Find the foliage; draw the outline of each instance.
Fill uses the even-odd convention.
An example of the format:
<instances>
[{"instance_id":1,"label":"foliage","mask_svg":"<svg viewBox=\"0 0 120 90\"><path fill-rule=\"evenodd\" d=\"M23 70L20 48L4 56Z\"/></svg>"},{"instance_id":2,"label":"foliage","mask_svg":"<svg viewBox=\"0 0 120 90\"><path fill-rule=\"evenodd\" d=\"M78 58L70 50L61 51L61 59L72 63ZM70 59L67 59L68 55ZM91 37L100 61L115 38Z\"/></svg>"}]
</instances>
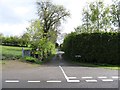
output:
<instances>
[{"instance_id":1,"label":"foliage","mask_svg":"<svg viewBox=\"0 0 120 90\"><path fill-rule=\"evenodd\" d=\"M25 60L29 62L37 62L37 59L33 57L27 56L23 58L25 59Z\"/></svg>"},{"instance_id":2,"label":"foliage","mask_svg":"<svg viewBox=\"0 0 120 90\"><path fill-rule=\"evenodd\" d=\"M118 36L120 37L120 33L116 34L118 33L87 33L77 34L77 35L73 33L69 34L65 39L63 45L63 50L65 51L65 55L68 57L70 58L68 59L76 60L80 62L98 63L103 63L114 64L118 64L118 55L120 55L120 52L118 52L118 44L120 44L118 41L119 41ZM81 55L81 58L74 57L77 55Z\"/></svg>"},{"instance_id":3,"label":"foliage","mask_svg":"<svg viewBox=\"0 0 120 90\"><path fill-rule=\"evenodd\" d=\"M1 37L2 41L2 43L0 44L7 46L20 46L25 47L26 45L26 48L29 44L30 39L28 35L26 34L28 33L24 33L23 35L19 37L17 36L3 36Z\"/></svg>"},{"instance_id":4,"label":"foliage","mask_svg":"<svg viewBox=\"0 0 120 90\"><path fill-rule=\"evenodd\" d=\"M53 42L48 39L50 38L44 37L43 38L44 32L39 20L33 20L31 23L30 27L28 28L27 29L27 33L29 34L30 38L30 45L32 49L33 54L38 54L38 58L41 60L45 60L48 56L48 55L53 54L53 53L55 50L55 46ZM49 36L49 33L48 34Z\"/></svg>"},{"instance_id":5,"label":"foliage","mask_svg":"<svg viewBox=\"0 0 120 90\"><path fill-rule=\"evenodd\" d=\"M51 30L56 31L58 31L58 27L62 24L60 23L66 19L66 17L70 16L69 10L68 12L62 5L57 5L52 3L51 1L47 0L45 1L38 1L37 4L37 10L39 18L39 19L41 22L42 28L43 26L44 36L47 37L49 36L45 35L49 32L51 32Z\"/></svg>"},{"instance_id":6,"label":"foliage","mask_svg":"<svg viewBox=\"0 0 120 90\"><path fill-rule=\"evenodd\" d=\"M112 21L111 22L114 26L119 28L118 31L120 28L120 1L118 0L114 0L114 2L112 3L110 11L112 16Z\"/></svg>"},{"instance_id":7,"label":"foliage","mask_svg":"<svg viewBox=\"0 0 120 90\"><path fill-rule=\"evenodd\" d=\"M79 34L80 33L87 33L102 32L100 31L105 32L110 32L108 31L117 32L118 30L118 29L120 26L120 18L119 20L120 14L119 15L120 9L119 11L120 7L119 9L120 4L119 6L120 2L118 0L114 0L116 1L112 2L112 5L108 5L106 6L103 1L99 0L98 1L89 3L90 4L86 4L88 5L83 9L82 20L83 21L81 25L76 28L75 27L75 31ZM115 27L119 27L118 28L115 30Z\"/></svg>"}]
</instances>

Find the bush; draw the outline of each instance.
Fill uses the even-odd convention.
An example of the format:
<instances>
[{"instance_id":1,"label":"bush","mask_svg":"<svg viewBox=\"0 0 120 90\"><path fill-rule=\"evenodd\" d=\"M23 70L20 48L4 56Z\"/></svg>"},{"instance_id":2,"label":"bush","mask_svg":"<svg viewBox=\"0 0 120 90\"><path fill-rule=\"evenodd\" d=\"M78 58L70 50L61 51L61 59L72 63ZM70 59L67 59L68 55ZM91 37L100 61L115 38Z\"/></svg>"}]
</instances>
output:
<instances>
[{"instance_id":1,"label":"bush","mask_svg":"<svg viewBox=\"0 0 120 90\"><path fill-rule=\"evenodd\" d=\"M116 64L118 64L118 58L119 60L118 56L120 55L120 52L118 52L118 47L120 44L120 42L118 42L120 38L117 37L120 37L120 33L87 33L77 34L79 35L72 33L66 37L63 44L63 49L65 52L65 56L66 56L73 60L77 60L76 59L81 62L99 63ZM81 55L81 58L76 58L75 55Z\"/></svg>"},{"instance_id":2,"label":"bush","mask_svg":"<svg viewBox=\"0 0 120 90\"><path fill-rule=\"evenodd\" d=\"M36 62L37 60L38 59L28 56L24 57L25 60L29 62Z\"/></svg>"}]
</instances>

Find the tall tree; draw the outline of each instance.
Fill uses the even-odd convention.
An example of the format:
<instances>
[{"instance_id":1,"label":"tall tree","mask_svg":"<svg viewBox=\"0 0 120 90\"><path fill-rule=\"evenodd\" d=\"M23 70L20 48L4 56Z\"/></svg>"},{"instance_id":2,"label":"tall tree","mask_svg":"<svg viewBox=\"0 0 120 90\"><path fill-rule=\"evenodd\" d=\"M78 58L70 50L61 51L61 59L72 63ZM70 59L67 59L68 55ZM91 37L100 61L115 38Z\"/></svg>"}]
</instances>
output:
<instances>
[{"instance_id":1,"label":"tall tree","mask_svg":"<svg viewBox=\"0 0 120 90\"><path fill-rule=\"evenodd\" d=\"M43 37L47 37L47 35L46 35L49 31L54 30L58 31L57 30L57 29L61 24L62 21L66 20L66 17L70 16L69 10L68 12L62 5L58 5L54 4L50 1L46 0L48 1L41 1L37 2L38 13L39 19L41 22L41 24L43 27L44 34Z\"/></svg>"},{"instance_id":2,"label":"tall tree","mask_svg":"<svg viewBox=\"0 0 120 90\"><path fill-rule=\"evenodd\" d=\"M77 30L81 30L81 32L86 32L90 33L91 32L90 25L91 27L90 17L91 19L90 11L88 7L88 5L86 9L85 7L83 10L82 16L83 14L83 20L82 18L83 23L82 26L79 26L75 29Z\"/></svg>"},{"instance_id":3,"label":"tall tree","mask_svg":"<svg viewBox=\"0 0 120 90\"><path fill-rule=\"evenodd\" d=\"M110 29L110 23L111 19L110 10L110 6L107 6L107 7L103 4L105 3L100 0L97 1L93 2L92 2L87 5L83 10L83 16L82 21L83 21L82 25L77 27L76 29L75 27L75 31L80 33L84 33L88 32L86 33L91 33L96 32L103 31L107 32L108 29Z\"/></svg>"},{"instance_id":4,"label":"tall tree","mask_svg":"<svg viewBox=\"0 0 120 90\"><path fill-rule=\"evenodd\" d=\"M119 33L120 31L120 1L118 0L114 0L112 6L111 4L111 8L112 22L111 23L115 26L113 27L118 27Z\"/></svg>"},{"instance_id":5,"label":"tall tree","mask_svg":"<svg viewBox=\"0 0 120 90\"><path fill-rule=\"evenodd\" d=\"M101 23L102 19L102 15L104 10L103 6L104 8L104 5L102 1L98 1L90 3L89 8L90 8L91 16L91 20L93 27L94 30L98 32L99 32L102 27Z\"/></svg>"}]
</instances>

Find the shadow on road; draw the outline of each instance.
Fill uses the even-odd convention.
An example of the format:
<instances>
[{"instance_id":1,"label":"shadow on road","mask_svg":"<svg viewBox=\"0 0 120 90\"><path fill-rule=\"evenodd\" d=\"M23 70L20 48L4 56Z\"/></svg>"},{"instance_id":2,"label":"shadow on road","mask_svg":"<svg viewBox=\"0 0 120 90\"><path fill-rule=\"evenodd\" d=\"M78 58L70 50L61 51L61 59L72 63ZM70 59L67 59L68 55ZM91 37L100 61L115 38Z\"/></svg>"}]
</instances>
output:
<instances>
[{"instance_id":1,"label":"shadow on road","mask_svg":"<svg viewBox=\"0 0 120 90\"><path fill-rule=\"evenodd\" d=\"M48 62L44 64L42 65L44 66L80 66L78 65L77 65L69 61L65 60L62 56L63 52L62 54L61 51L59 52L52 58L53 59Z\"/></svg>"}]
</instances>

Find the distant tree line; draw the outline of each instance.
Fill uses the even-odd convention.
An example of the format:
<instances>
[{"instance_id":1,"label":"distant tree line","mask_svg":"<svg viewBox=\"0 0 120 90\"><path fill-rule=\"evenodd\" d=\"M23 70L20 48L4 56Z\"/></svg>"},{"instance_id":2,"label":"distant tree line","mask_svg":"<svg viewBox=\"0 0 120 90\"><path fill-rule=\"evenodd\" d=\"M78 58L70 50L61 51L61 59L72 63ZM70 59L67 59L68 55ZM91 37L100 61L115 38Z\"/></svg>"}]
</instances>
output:
<instances>
[{"instance_id":1,"label":"distant tree line","mask_svg":"<svg viewBox=\"0 0 120 90\"><path fill-rule=\"evenodd\" d=\"M16 46L27 47L30 43L30 39L27 33L22 34L24 35L18 36L4 36L1 32L0 36L2 43L1 41L1 45L10 46Z\"/></svg>"}]
</instances>

